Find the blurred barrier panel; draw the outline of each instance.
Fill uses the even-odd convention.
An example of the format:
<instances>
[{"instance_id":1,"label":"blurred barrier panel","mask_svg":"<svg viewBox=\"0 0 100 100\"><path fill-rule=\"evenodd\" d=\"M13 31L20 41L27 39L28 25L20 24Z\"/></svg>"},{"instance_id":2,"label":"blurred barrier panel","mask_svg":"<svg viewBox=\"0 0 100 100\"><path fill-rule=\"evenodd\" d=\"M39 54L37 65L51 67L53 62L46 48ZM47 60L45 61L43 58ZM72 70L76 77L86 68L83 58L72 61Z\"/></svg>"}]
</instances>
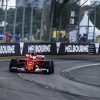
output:
<instances>
[{"instance_id":1,"label":"blurred barrier panel","mask_svg":"<svg viewBox=\"0 0 100 100\"><path fill-rule=\"evenodd\" d=\"M64 55L62 54L66 55L72 55L70 54L74 55L87 54L95 54L95 48L94 44L71 44L61 43L60 49L59 50L59 54L60 54Z\"/></svg>"},{"instance_id":2,"label":"blurred barrier panel","mask_svg":"<svg viewBox=\"0 0 100 100\"><path fill-rule=\"evenodd\" d=\"M23 51L22 55L24 55L31 52L32 51L34 51L38 54L51 55L57 55L57 51L56 48L57 50L56 45L55 43L24 43L23 47Z\"/></svg>"},{"instance_id":3,"label":"blurred barrier panel","mask_svg":"<svg viewBox=\"0 0 100 100\"><path fill-rule=\"evenodd\" d=\"M0 56L19 56L20 54L20 47L19 43L0 43Z\"/></svg>"},{"instance_id":4,"label":"blurred barrier panel","mask_svg":"<svg viewBox=\"0 0 100 100\"><path fill-rule=\"evenodd\" d=\"M100 45L99 43L91 44L71 44L58 42L52 43L45 43L47 42L40 43L42 42L38 43L40 42L36 43L28 43L20 42L18 43L0 43L0 55L1 57L8 56L24 56L26 54L30 53L32 51L36 52L38 54L43 55L41 54L46 55L75 55L90 54L100 54Z\"/></svg>"}]
</instances>

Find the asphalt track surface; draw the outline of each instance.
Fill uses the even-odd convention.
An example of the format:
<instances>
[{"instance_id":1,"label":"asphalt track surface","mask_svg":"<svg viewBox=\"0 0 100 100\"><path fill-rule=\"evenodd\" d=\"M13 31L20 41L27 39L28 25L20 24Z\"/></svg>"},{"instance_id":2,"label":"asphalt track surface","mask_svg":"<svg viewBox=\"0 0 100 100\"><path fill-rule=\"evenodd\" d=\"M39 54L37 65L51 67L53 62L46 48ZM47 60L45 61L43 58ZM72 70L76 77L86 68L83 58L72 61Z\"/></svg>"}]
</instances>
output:
<instances>
[{"instance_id":1,"label":"asphalt track surface","mask_svg":"<svg viewBox=\"0 0 100 100\"><path fill-rule=\"evenodd\" d=\"M8 70L10 60L2 59L0 61L0 100L100 100L100 80L99 75L100 77L99 71L100 71L99 67L100 65L99 60L87 60L83 59L79 60L79 58L77 59L57 59L51 58L54 60L55 64L55 73L51 75L32 74L20 73L10 73ZM90 76L94 76L95 77L90 77ZM98 74L95 73L98 72ZM97 59L99 59L98 57Z\"/></svg>"}]
</instances>

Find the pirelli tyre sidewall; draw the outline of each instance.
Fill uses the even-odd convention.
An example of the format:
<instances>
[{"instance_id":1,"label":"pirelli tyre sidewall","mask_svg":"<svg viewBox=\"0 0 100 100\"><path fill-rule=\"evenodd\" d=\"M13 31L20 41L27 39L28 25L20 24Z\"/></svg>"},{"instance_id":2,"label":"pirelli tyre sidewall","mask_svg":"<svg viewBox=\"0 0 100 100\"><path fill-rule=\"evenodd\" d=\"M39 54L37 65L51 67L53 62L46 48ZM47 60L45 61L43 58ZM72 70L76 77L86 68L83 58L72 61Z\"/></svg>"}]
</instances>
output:
<instances>
[{"instance_id":1,"label":"pirelli tyre sidewall","mask_svg":"<svg viewBox=\"0 0 100 100\"><path fill-rule=\"evenodd\" d=\"M9 71L12 72L17 72L18 64L17 59L11 59L10 66L9 67Z\"/></svg>"}]
</instances>

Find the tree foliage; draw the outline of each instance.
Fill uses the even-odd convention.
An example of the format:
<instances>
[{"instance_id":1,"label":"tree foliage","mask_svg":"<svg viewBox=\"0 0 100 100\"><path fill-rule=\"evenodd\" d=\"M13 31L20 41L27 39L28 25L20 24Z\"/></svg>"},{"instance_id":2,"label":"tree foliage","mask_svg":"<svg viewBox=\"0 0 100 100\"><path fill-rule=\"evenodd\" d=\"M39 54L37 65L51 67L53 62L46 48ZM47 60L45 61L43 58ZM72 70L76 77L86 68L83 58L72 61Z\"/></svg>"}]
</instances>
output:
<instances>
[{"instance_id":1,"label":"tree foliage","mask_svg":"<svg viewBox=\"0 0 100 100\"><path fill-rule=\"evenodd\" d=\"M59 4L56 4L54 17L53 26L54 28L59 29L60 20L61 20L61 28L65 30L66 30L67 25L69 25L70 19L70 15L71 11L75 11L76 14L75 19L75 24L77 24L78 15L77 17L77 15L79 6L76 4L72 7L72 3L67 3L63 5ZM61 18L62 19L60 19L60 18Z\"/></svg>"}]
</instances>

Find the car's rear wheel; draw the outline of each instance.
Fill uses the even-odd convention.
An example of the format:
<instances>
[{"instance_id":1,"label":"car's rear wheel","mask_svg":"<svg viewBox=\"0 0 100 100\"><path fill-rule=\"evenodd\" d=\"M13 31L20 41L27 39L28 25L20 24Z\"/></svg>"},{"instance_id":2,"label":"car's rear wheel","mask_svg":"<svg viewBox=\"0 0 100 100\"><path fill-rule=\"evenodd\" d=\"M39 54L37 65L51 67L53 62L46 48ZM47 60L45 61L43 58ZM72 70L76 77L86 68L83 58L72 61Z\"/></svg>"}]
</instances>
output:
<instances>
[{"instance_id":1,"label":"car's rear wheel","mask_svg":"<svg viewBox=\"0 0 100 100\"><path fill-rule=\"evenodd\" d=\"M9 71L12 72L17 72L18 64L17 59L11 59L10 66L9 67Z\"/></svg>"},{"instance_id":2,"label":"car's rear wheel","mask_svg":"<svg viewBox=\"0 0 100 100\"><path fill-rule=\"evenodd\" d=\"M47 70L47 74L53 74L54 72L54 62L52 61L45 61L44 66L48 71Z\"/></svg>"},{"instance_id":3,"label":"car's rear wheel","mask_svg":"<svg viewBox=\"0 0 100 100\"><path fill-rule=\"evenodd\" d=\"M54 62L52 61L50 62L51 64L50 63L52 71L50 72L54 73Z\"/></svg>"}]
</instances>

